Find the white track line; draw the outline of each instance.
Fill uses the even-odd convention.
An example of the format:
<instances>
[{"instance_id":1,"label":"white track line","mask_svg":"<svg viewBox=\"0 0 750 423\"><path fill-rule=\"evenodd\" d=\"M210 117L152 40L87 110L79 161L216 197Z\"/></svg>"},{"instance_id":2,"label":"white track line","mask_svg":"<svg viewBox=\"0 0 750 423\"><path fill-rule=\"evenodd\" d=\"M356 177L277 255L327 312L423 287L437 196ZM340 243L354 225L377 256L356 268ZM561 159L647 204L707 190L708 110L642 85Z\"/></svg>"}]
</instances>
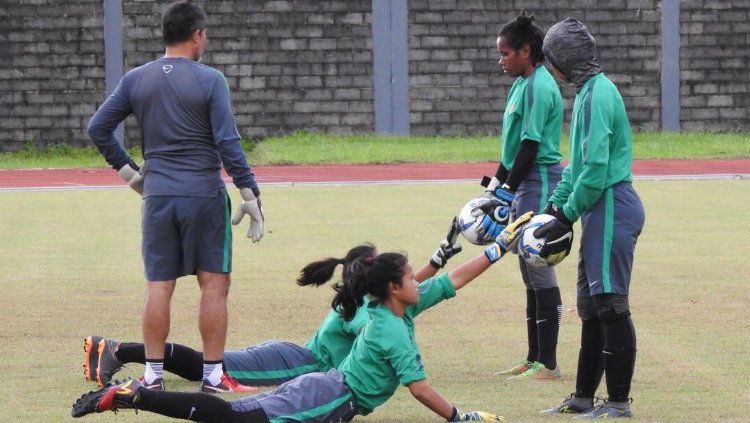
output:
<instances>
[{"instance_id":1,"label":"white track line","mask_svg":"<svg viewBox=\"0 0 750 423\"><path fill-rule=\"evenodd\" d=\"M452 184L470 184L475 183L476 179L449 179L445 180L400 180L378 181L342 181L320 182L269 182L261 183L262 186L287 187L343 186L372 185L429 185ZM640 175L634 176L635 180L653 181L686 180L739 180L750 179L750 174L705 174L703 175ZM128 185L111 185L91 186L81 185L75 186L28 187L0 188L0 193L7 192L46 192L69 191L86 191L120 189L127 189ZM231 179L225 179L225 182L231 185Z\"/></svg>"}]
</instances>

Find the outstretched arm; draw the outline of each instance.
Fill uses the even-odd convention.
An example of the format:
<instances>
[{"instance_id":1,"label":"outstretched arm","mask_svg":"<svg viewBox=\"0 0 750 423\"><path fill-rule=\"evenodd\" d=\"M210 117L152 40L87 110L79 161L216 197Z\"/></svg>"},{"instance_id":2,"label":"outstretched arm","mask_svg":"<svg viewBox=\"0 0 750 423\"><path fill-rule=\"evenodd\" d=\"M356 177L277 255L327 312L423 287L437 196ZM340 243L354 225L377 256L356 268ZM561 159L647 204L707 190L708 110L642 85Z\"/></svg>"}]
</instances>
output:
<instances>
[{"instance_id":1,"label":"outstretched arm","mask_svg":"<svg viewBox=\"0 0 750 423\"><path fill-rule=\"evenodd\" d=\"M451 404L444 398L433 388L429 384L426 380L413 382L408 385L410 392L415 398L428 408L445 419L450 422L473 421L495 421L506 422L505 417L484 412L478 411L463 413Z\"/></svg>"},{"instance_id":2,"label":"outstretched arm","mask_svg":"<svg viewBox=\"0 0 750 423\"><path fill-rule=\"evenodd\" d=\"M452 417L453 411L453 405L452 405L436 391L429 384L425 379L420 381L413 382L408 385L410 393L420 402L435 413L448 420Z\"/></svg>"},{"instance_id":3,"label":"outstretched arm","mask_svg":"<svg viewBox=\"0 0 750 423\"><path fill-rule=\"evenodd\" d=\"M518 241L525 224L533 217L533 212L529 212L519 217L505 228L497 238L496 242L490 245L483 254L469 261L464 263L449 273L449 277L455 289L458 290L486 271L492 264L500 259L508 250L512 249Z\"/></svg>"}]
</instances>

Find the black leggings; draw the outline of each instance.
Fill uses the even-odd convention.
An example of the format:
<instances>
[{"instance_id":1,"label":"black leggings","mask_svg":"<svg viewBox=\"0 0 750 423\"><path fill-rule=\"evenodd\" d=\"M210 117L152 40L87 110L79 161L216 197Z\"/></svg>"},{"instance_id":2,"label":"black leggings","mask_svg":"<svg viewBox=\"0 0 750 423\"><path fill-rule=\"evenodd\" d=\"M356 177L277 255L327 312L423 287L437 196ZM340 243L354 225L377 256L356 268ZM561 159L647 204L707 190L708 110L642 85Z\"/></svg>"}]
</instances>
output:
<instances>
[{"instance_id":1,"label":"black leggings","mask_svg":"<svg viewBox=\"0 0 750 423\"><path fill-rule=\"evenodd\" d=\"M195 422L214 423L268 423L269 421L262 408L246 411L237 411L232 408L230 403L214 395L196 392L181 392L157 391L141 388L135 405L137 409L151 412L178 419L190 420Z\"/></svg>"},{"instance_id":2,"label":"black leggings","mask_svg":"<svg viewBox=\"0 0 750 423\"><path fill-rule=\"evenodd\" d=\"M164 370L168 371L188 380L193 381L201 381L203 376L203 353L192 349L186 346L174 343L167 343L165 347L164 366ZM139 343L121 343L115 354L118 360L124 363L138 363L145 364L145 349L143 344Z\"/></svg>"}]
</instances>

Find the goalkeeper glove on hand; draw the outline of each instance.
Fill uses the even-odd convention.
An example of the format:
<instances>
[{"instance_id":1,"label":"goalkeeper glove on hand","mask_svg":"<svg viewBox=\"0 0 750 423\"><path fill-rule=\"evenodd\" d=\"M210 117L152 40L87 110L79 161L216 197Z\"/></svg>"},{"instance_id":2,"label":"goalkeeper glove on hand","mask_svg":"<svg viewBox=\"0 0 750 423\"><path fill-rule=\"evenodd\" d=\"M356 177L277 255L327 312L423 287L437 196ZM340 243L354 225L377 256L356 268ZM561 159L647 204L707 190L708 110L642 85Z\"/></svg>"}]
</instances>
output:
<instances>
[{"instance_id":1,"label":"goalkeeper glove on hand","mask_svg":"<svg viewBox=\"0 0 750 423\"><path fill-rule=\"evenodd\" d=\"M497 189L500 184L500 182L497 177L494 176L491 178L484 176L480 184L486 188L485 192L480 197L487 198L492 198L496 197L494 193L495 189Z\"/></svg>"},{"instance_id":2,"label":"goalkeeper glove on hand","mask_svg":"<svg viewBox=\"0 0 750 423\"><path fill-rule=\"evenodd\" d=\"M454 407L453 412L453 416L447 421L452 422L481 421L492 422L506 422L507 420L505 417L484 412L480 411L476 411L465 413L461 411Z\"/></svg>"},{"instance_id":3,"label":"goalkeeper glove on hand","mask_svg":"<svg viewBox=\"0 0 750 423\"><path fill-rule=\"evenodd\" d=\"M522 232L525 226L531 219L534 216L534 212L529 211L515 220L504 229L496 239L496 242L485 250L485 254L490 262L494 263L500 259L508 251L517 252L518 243Z\"/></svg>"},{"instance_id":4,"label":"goalkeeper glove on hand","mask_svg":"<svg viewBox=\"0 0 750 423\"><path fill-rule=\"evenodd\" d=\"M123 181L127 182L130 187L139 194L142 195L143 193L143 175L140 173L141 169L137 166L133 160L129 162L116 171Z\"/></svg>"},{"instance_id":5,"label":"goalkeeper glove on hand","mask_svg":"<svg viewBox=\"0 0 750 423\"><path fill-rule=\"evenodd\" d=\"M462 251L462 245L456 240L459 232L457 221L458 220L454 217L445 239L441 241L440 246L435 252L431 258L430 263L434 268L439 269L444 267L450 258Z\"/></svg>"},{"instance_id":6,"label":"goalkeeper glove on hand","mask_svg":"<svg viewBox=\"0 0 750 423\"><path fill-rule=\"evenodd\" d=\"M511 204L515 197L515 193L511 191L508 185L504 183L501 187L499 180L494 175L491 179L485 176L480 184L486 187L485 192L480 196L484 198L496 198L502 201L505 206L510 207Z\"/></svg>"},{"instance_id":7,"label":"goalkeeper glove on hand","mask_svg":"<svg viewBox=\"0 0 750 423\"><path fill-rule=\"evenodd\" d=\"M550 202L545 209L545 213L549 214L555 218L535 230L533 235L538 238L546 237L546 242L540 251L539 255L545 258L563 252L567 255L572 247L573 233L572 223L565 215L562 209Z\"/></svg>"},{"instance_id":8,"label":"goalkeeper glove on hand","mask_svg":"<svg viewBox=\"0 0 750 423\"><path fill-rule=\"evenodd\" d=\"M233 226L239 224L243 219L246 214L250 216L250 226L247 233L247 237L252 239L253 242L257 242L261 240L264 234L264 217L260 198L255 196L251 188L241 188L240 193L243 200L240 206L237 210L231 222Z\"/></svg>"},{"instance_id":9,"label":"goalkeeper glove on hand","mask_svg":"<svg viewBox=\"0 0 750 423\"><path fill-rule=\"evenodd\" d=\"M474 217L484 216L481 223L481 227L477 231L485 243L493 241L500 234L507 224L509 219L510 211L509 207L502 201L496 198L492 198L487 202L474 210L470 213Z\"/></svg>"}]
</instances>

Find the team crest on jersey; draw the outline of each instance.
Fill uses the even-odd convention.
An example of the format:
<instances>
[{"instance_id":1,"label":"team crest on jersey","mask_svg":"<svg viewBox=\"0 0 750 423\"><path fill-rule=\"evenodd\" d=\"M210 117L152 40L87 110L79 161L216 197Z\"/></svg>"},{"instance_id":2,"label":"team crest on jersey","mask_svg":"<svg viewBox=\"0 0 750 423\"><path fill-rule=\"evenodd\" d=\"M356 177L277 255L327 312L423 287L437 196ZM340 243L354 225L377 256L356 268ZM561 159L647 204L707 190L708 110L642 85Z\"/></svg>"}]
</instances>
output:
<instances>
[{"instance_id":1,"label":"team crest on jersey","mask_svg":"<svg viewBox=\"0 0 750 423\"><path fill-rule=\"evenodd\" d=\"M173 65L164 65L162 68L166 75L172 71L173 67Z\"/></svg>"}]
</instances>

